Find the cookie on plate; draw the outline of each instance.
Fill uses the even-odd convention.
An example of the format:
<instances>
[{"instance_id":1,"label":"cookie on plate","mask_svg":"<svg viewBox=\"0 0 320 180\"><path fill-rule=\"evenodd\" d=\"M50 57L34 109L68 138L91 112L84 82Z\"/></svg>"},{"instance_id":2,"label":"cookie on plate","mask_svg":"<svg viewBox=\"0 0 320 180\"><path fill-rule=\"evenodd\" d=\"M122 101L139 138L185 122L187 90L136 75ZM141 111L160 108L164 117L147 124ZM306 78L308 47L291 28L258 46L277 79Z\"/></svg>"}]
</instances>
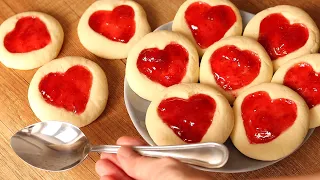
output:
<instances>
[{"instance_id":1,"label":"cookie on plate","mask_svg":"<svg viewBox=\"0 0 320 180\"><path fill-rule=\"evenodd\" d=\"M175 31L183 34L190 39L194 43L198 50L199 55L202 56L208 47L223 38L242 34L242 19L239 11L234 4L227 0L188 0L180 7L174 19L173 24L173 31Z\"/></svg>"},{"instance_id":2,"label":"cookie on plate","mask_svg":"<svg viewBox=\"0 0 320 180\"><path fill-rule=\"evenodd\" d=\"M79 127L85 126L97 119L104 110L108 99L108 90L107 79L103 70L94 62L81 57L65 57L60 59L54 60L40 68L34 76L30 84L28 92L28 97L31 108L37 117L42 121L52 120L69 122Z\"/></svg>"},{"instance_id":3,"label":"cookie on plate","mask_svg":"<svg viewBox=\"0 0 320 180\"><path fill-rule=\"evenodd\" d=\"M291 6L285 5L279 5L262 11L253 17L246 27L243 35L246 36L251 37L259 41L264 47L273 61L274 69L275 71L283 64L291 59L293 59L303 55L317 52L319 48L319 30L316 24L310 16L306 12L299 8Z\"/></svg>"},{"instance_id":4,"label":"cookie on plate","mask_svg":"<svg viewBox=\"0 0 320 180\"><path fill-rule=\"evenodd\" d=\"M129 51L140 39L151 31L150 27L148 23L145 11L139 4L134 1L128 0L100 0L95 2L85 11L80 20L78 27L78 34L80 41L85 48L97 56L108 59L122 59L127 57Z\"/></svg>"},{"instance_id":5,"label":"cookie on plate","mask_svg":"<svg viewBox=\"0 0 320 180\"><path fill-rule=\"evenodd\" d=\"M62 28L60 24L56 19L49 15L39 12L24 12L11 17L2 23L0 27L0 61L6 66L10 68L22 70L28 70L40 67L46 63L57 57L59 53L63 43L64 37L64 33Z\"/></svg>"},{"instance_id":6,"label":"cookie on plate","mask_svg":"<svg viewBox=\"0 0 320 180\"><path fill-rule=\"evenodd\" d=\"M283 84L289 87L294 90L302 96L307 103L310 109L310 128L314 128L320 126L320 72L319 74L320 68L320 54L309 54L290 61L284 64L275 74L271 82Z\"/></svg>"},{"instance_id":7,"label":"cookie on plate","mask_svg":"<svg viewBox=\"0 0 320 180\"><path fill-rule=\"evenodd\" d=\"M147 35L133 47L128 56L126 67L126 78L131 89L138 95L143 98L150 101L160 94L160 92L170 86L181 83L189 83L198 82L199 74L199 57L196 49L188 39L181 34L169 31L157 31Z\"/></svg>"},{"instance_id":8,"label":"cookie on plate","mask_svg":"<svg viewBox=\"0 0 320 180\"><path fill-rule=\"evenodd\" d=\"M157 145L173 145L204 142L211 142L224 143L228 138L232 130L234 123L233 111L225 97L217 91L209 86L201 84L183 84L175 85L165 90L156 98L151 103L147 111L146 118L146 126L150 136Z\"/></svg>"},{"instance_id":9,"label":"cookie on plate","mask_svg":"<svg viewBox=\"0 0 320 180\"><path fill-rule=\"evenodd\" d=\"M273 73L272 63L268 55L262 46L257 42L250 38L238 36L234 36L223 39L211 46L206 52L201 60L200 71L200 83L211 85L227 97L227 98L231 104L239 94L248 88L262 83L271 81Z\"/></svg>"},{"instance_id":10,"label":"cookie on plate","mask_svg":"<svg viewBox=\"0 0 320 180\"><path fill-rule=\"evenodd\" d=\"M296 150L302 143L309 129L309 110L307 105L303 99L296 92L285 86L271 83L265 83L253 87L240 94L234 103L235 125L231 135L231 139L236 148L245 155L254 159L268 161L277 160L287 156Z\"/></svg>"}]
</instances>

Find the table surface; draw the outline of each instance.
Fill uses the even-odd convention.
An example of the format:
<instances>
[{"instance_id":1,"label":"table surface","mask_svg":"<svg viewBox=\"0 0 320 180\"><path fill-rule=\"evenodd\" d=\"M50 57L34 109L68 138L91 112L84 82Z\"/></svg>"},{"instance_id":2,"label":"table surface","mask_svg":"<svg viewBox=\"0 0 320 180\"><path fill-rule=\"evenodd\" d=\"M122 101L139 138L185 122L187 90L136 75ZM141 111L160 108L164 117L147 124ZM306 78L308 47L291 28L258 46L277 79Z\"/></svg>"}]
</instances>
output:
<instances>
[{"instance_id":1,"label":"table surface","mask_svg":"<svg viewBox=\"0 0 320 180\"><path fill-rule=\"evenodd\" d=\"M70 56L82 56L97 62L104 70L108 78L110 94L108 104L106 109L98 120L82 129L94 145L103 144L114 144L118 138L124 135L139 137L126 111L123 96L123 82L125 74L125 60L107 60L98 58L83 48L77 36L77 26L80 17L83 13L95 0L0 0L0 23L17 13L28 11L40 11L50 14L60 21L64 29L65 35L65 41L59 57ZM91 153L84 163L69 171L58 173L47 172L30 167L15 155L10 146L10 137L17 131L24 127L39 121L35 116L29 106L27 96L28 86L36 70L24 71L9 69L0 63L0 175L0 179L71 179L99 179L94 168L95 163L99 158L99 154L95 153ZM237 174L230 174L212 173L214 179L224 180L225 179L244 179L268 177L302 175L315 173L320 171L320 129L317 129L305 145L291 156L272 166L257 171ZM320 8L320 0L306 0L302 1L282 0L266 0L262 1L252 0L231 0L238 8L252 13L256 13L266 8L281 4L288 4L300 7L307 11L320 26L320 15L318 15ZM148 19L152 29L172 20L177 10L184 0L135 0L143 6L148 15Z\"/></svg>"}]
</instances>

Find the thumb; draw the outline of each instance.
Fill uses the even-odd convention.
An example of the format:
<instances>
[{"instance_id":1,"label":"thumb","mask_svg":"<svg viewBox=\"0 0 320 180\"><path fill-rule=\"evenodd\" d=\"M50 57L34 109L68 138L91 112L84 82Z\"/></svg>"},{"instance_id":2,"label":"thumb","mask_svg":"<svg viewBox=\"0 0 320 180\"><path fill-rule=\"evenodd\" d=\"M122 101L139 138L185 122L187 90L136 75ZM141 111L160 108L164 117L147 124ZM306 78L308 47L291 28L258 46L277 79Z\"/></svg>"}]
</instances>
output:
<instances>
[{"instance_id":1,"label":"thumb","mask_svg":"<svg viewBox=\"0 0 320 180\"><path fill-rule=\"evenodd\" d=\"M122 146L118 151L117 157L120 164L122 168L126 173L126 174L135 179L141 180L176 179L174 180L186 179L183 172L180 170L184 168L184 165L177 161L171 158L163 158L159 159L141 156L129 147Z\"/></svg>"}]
</instances>

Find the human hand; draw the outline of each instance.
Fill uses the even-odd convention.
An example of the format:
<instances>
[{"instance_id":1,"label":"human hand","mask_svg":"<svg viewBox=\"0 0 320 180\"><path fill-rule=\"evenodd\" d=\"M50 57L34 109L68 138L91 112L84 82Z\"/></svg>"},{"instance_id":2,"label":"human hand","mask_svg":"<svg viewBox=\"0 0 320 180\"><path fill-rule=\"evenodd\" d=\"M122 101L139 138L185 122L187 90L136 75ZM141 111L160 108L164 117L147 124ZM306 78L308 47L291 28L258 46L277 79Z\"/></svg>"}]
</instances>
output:
<instances>
[{"instance_id":1,"label":"human hand","mask_svg":"<svg viewBox=\"0 0 320 180\"><path fill-rule=\"evenodd\" d=\"M141 156L130 148L125 146L132 146L147 145L141 140L136 138L126 137L122 137L118 139L117 144L123 146L119 150L117 155L113 154L102 153L100 160L96 164L96 171L102 179L100 180L130 180L134 179L141 180L172 180L170 179L179 180L211 180L212 178L204 172L194 169L182 163L177 160L170 158L153 158Z\"/></svg>"}]
</instances>

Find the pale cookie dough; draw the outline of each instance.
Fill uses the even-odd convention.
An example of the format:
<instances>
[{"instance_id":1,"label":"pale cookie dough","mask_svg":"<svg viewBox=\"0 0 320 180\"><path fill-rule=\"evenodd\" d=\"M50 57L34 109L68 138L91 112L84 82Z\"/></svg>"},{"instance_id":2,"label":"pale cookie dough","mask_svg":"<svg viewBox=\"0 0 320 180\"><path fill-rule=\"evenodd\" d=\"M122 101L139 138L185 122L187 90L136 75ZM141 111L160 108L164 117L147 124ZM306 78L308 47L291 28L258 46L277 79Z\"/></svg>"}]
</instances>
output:
<instances>
[{"instance_id":1,"label":"pale cookie dough","mask_svg":"<svg viewBox=\"0 0 320 180\"><path fill-rule=\"evenodd\" d=\"M203 94L209 96L215 100L216 107L212 122L204 136L202 138L201 142L209 142L224 143L228 138L233 128L234 124L234 118L232 109L229 104L225 97L220 93L214 89L209 86L201 84L185 84L181 84L172 86L164 91L156 98L151 103L147 111L146 118L146 126L149 133L154 142L158 145L171 145L188 144L173 132L174 131L166 124L163 121L158 114L157 110L159 105L163 100L174 97L178 98L187 99L194 95L199 94Z\"/></svg>"},{"instance_id":2,"label":"pale cookie dough","mask_svg":"<svg viewBox=\"0 0 320 180\"><path fill-rule=\"evenodd\" d=\"M108 96L108 86L107 79L103 70L94 62L84 58L80 57L65 57L60 59L54 60L40 68L36 73L33 78L30 84L28 92L28 97L31 108L37 117L42 121L47 121L52 120L59 121L63 121L71 123L79 127L85 126L97 119L104 110L107 102ZM59 107L54 106L46 102L41 93L39 89L39 85L41 81L44 77L50 73L57 73L55 72L65 73L68 69L78 65L83 66L91 72L92 76L92 84L91 89L89 94L89 98L84 111L79 114L69 111Z\"/></svg>"},{"instance_id":3,"label":"pale cookie dough","mask_svg":"<svg viewBox=\"0 0 320 180\"><path fill-rule=\"evenodd\" d=\"M246 90L246 91L239 95L235 101L233 107L235 115L235 125L231 135L231 139L236 148L242 153L247 156L254 159L266 161L271 161L280 159L285 157L289 155L295 151L299 147L303 141L308 131L309 127L309 110L307 105L301 97L295 92L289 88L285 86L271 83L264 83ZM255 93L260 91L268 93L272 100L276 99L283 98L293 101L296 105L297 109L297 115L296 119L293 124L284 131L277 137L269 142L259 143L250 143L248 138L244 127L243 120L242 104L245 98L251 94Z\"/></svg>"},{"instance_id":4,"label":"pale cookie dough","mask_svg":"<svg viewBox=\"0 0 320 180\"><path fill-rule=\"evenodd\" d=\"M120 59L127 58L128 53L133 46L143 37L151 31L147 18L146 14L143 8L139 4L134 1L128 0L100 0L93 3L85 12L82 16L78 25L78 34L81 44L89 51L98 56L102 58L109 59ZM89 25L89 20L92 14L98 11L104 10L111 11L115 8L122 5L126 5L133 8L135 14L134 18L135 22L135 32L133 37L126 43L119 42L113 41L98 33L93 30Z\"/></svg>"},{"instance_id":5,"label":"pale cookie dough","mask_svg":"<svg viewBox=\"0 0 320 180\"><path fill-rule=\"evenodd\" d=\"M64 33L62 28L60 24L56 19L49 15L39 12L24 12L11 17L2 23L0 27L0 61L6 66L10 68L22 70L28 70L40 67L46 63L57 57L59 53L63 43L64 37ZM25 53L12 53L8 51L4 45L4 40L7 34L14 30L19 19L23 18L26 17L32 17L39 18L46 26L51 38L51 42L41 49L36 50Z\"/></svg>"},{"instance_id":6,"label":"pale cookie dough","mask_svg":"<svg viewBox=\"0 0 320 180\"><path fill-rule=\"evenodd\" d=\"M284 79L288 71L293 67L299 64L306 63L309 65L311 65L316 74L320 72L320 54L310 54L292 60L286 63L275 73L273 77L272 82L286 85L288 84L284 84ZM320 104L318 104L310 108L310 128L314 128L320 126ZM297 76L296 80L298 80L304 82L308 82L308 80L311 80L311 85L309 89L313 88L312 84L313 85L317 85L318 82L314 82L310 79L312 78L305 79L301 77L300 79L298 73ZM319 89L313 89L316 93Z\"/></svg>"},{"instance_id":7,"label":"pale cookie dough","mask_svg":"<svg viewBox=\"0 0 320 180\"><path fill-rule=\"evenodd\" d=\"M224 35L223 38L231 36L241 35L243 30L242 25L242 18L239 11L235 5L231 2L227 0L187 0L182 4L177 13L174 19L173 24L173 31L181 33L190 39L194 44L197 48L199 55L202 56L208 48L203 49L198 45L193 35L193 34L188 25L185 18L185 13L188 8L188 7L194 3L200 2L208 4L211 6L225 5L230 7L234 12L236 17L236 21L231 27Z\"/></svg>"},{"instance_id":8,"label":"pale cookie dough","mask_svg":"<svg viewBox=\"0 0 320 180\"><path fill-rule=\"evenodd\" d=\"M229 37L221 40L210 47L208 49L204 55L201 61L200 70L200 83L207 84L215 88L221 92L229 101L232 104L236 97L244 91L249 88L256 85L267 82L271 81L273 73L272 63L267 53L264 49L259 43L255 41L250 38L239 36ZM225 46L235 46L242 51L246 51L248 50L254 53L259 57L260 61L260 69L259 73L255 79L250 83L238 89L231 90L227 90L221 87L216 81L213 70L212 71L210 60L214 52L218 49ZM234 63L234 60L231 61ZM224 78L226 77L221 77Z\"/></svg>"},{"instance_id":9,"label":"pale cookie dough","mask_svg":"<svg viewBox=\"0 0 320 180\"><path fill-rule=\"evenodd\" d=\"M188 63L186 69L186 73L182 79L181 83L193 83L198 82L199 74L199 57L196 49L193 45L187 38L182 35L178 33L167 31L157 31L147 35L133 47L129 54L127 61L126 68L126 77L129 85L134 92L141 97L145 99L150 101L154 99L162 91L167 88L161 84L150 79L144 74L139 71L137 67L137 61L140 54L143 50L151 48L157 48L162 51L166 46L173 43L181 45L188 53Z\"/></svg>"},{"instance_id":10,"label":"pale cookie dough","mask_svg":"<svg viewBox=\"0 0 320 180\"><path fill-rule=\"evenodd\" d=\"M316 24L310 16L306 12L299 8L287 5L279 5L281 6L276 6L265 10L260 12L252 18L246 27L244 31L243 36L251 37L255 39L259 38L260 27L260 23L261 23L263 19L272 14L279 13L289 20L291 24L300 23L307 27L309 33L309 37L305 45L295 51L288 54L273 61L274 70L276 71L279 67L288 61L303 55L317 52L319 48L319 30Z\"/></svg>"}]
</instances>

